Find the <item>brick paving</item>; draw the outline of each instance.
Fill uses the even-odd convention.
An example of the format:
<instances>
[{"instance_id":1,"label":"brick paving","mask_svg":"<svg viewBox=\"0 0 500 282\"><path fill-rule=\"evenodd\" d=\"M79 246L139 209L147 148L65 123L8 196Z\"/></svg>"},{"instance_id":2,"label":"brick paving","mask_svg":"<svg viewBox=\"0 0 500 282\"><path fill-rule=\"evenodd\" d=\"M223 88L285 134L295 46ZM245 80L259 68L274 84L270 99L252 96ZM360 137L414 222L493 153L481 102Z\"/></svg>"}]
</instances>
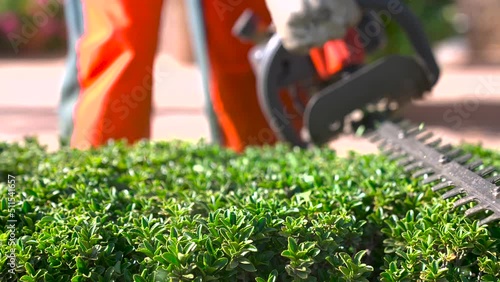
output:
<instances>
[{"instance_id":1,"label":"brick paving","mask_svg":"<svg viewBox=\"0 0 500 282\"><path fill-rule=\"evenodd\" d=\"M440 135L455 144L460 142L481 143L486 147L500 150L500 67L477 67L465 68L451 67L443 67L442 78L434 90L425 101L417 102L405 111L405 116L414 121L423 121ZM35 135L53 151L58 148L57 125L57 106L62 75L64 68L64 58L40 60L0 60L0 140L12 142L21 140L25 135ZM201 138L209 139L209 127L203 111L204 103L201 84L201 77L196 67L181 65L165 54L159 54L155 68L155 108L152 140L181 139L195 141ZM346 136L332 143L332 147L343 154L350 150L366 153L377 151L374 146L363 140Z\"/></svg>"}]
</instances>

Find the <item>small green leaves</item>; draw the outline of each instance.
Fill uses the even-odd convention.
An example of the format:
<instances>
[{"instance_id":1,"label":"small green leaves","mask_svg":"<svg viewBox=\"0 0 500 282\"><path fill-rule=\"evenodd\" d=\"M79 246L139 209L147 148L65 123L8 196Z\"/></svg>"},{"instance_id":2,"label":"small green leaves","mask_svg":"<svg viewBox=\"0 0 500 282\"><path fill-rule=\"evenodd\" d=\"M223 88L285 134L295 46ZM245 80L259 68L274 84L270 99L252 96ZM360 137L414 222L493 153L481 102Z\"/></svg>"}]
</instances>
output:
<instances>
[{"instance_id":1,"label":"small green leaves","mask_svg":"<svg viewBox=\"0 0 500 282\"><path fill-rule=\"evenodd\" d=\"M339 270L343 277L347 281L368 281L367 278L373 272L374 268L371 266L364 264L361 260L367 252L366 250L362 250L355 254L353 259L349 254L343 252L338 254L343 265L339 266Z\"/></svg>"},{"instance_id":2,"label":"small green leaves","mask_svg":"<svg viewBox=\"0 0 500 282\"><path fill-rule=\"evenodd\" d=\"M255 280L257 282L276 282L278 276L278 272L275 270L273 270L266 279L261 277L256 277Z\"/></svg>"},{"instance_id":3,"label":"small green leaves","mask_svg":"<svg viewBox=\"0 0 500 282\"><path fill-rule=\"evenodd\" d=\"M316 256L320 253L320 249L315 247L316 243L314 242L303 242L299 244L297 242L293 237L288 237L288 249L282 252L281 255L286 258L290 260L289 264L285 266L285 269L289 275L297 279L308 279L309 275L312 271L310 267L314 264Z\"/></svg>"},{"instance_id":4,"label":"small green leaves","mask_svg":"<svg viewBox=\"0 0 500 282\"><path fill-rule=\"evenodd\" d=\"M16 271L20 281L196 281L247 281L266 282L289 281L404 281L498 281L500 274L499 248L500 232L497 226L481 227L473 220L464 218L462 210L454 210L452 203L441 200L428 188L408 178L398 166L381 156L351 154L348 158L339 158L334 151L327 149L296 150L280 145L270 148L251 148L240 154L202 143L162 142L158 143L142 142L132 146L117 142L95 150L81 151L66 149L50 154L31 140L27 145L0 143L0 176L15 174L22 193L16 211L15 240L9 241L10 231L7 219L9 204L4 196L1 203L0 231L0 253L10 255L15 245ZM500 154L472 147L489 164L500 164ZM0 277L7 277L10 269L8 257L0 264ZM0 193L8 194L8 185L0 180Z\"/></svg>"}]
</instances>

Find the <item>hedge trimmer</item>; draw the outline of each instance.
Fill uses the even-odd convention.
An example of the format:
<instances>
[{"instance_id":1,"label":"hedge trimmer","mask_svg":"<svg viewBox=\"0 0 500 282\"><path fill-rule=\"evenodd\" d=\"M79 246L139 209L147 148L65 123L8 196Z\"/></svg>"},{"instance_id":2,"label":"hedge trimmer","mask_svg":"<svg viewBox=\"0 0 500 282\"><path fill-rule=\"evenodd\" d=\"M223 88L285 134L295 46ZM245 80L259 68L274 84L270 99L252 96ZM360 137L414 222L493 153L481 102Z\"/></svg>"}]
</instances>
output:
<instances>
[{"instance_id":1,"label":"hedge trimmer","mask_svg":"<svg viewBox=\"0 0 500 282\"><path fill-rule=\"evenodd\" d=\"M264 114L272 128L280 140L302 148L323 145L341 134L353 134L364 129L364 136L375 142L379 142L382 152L405 167L406 171L416 178L424 178L423 183L434 184L433 191L451 189L441 196L446 199L462 194L466 195L454 203L456 207L473 202L478 203L465 212L468 217L481 212L489 213L479 224L486 224L500 219L500 176L494 167L485 167L481 161L449 145L441 145L441 139L433 139L433 134L407 121L398 121L397 115L401 108L416 99L422 99L434 86L438 80L440 72L429 43L417 17L399 0L357 0L365 15L358 27L347 35L345 40L335 40L327 43L321 48L314 49L307 55L299 55L286 52L272 26L262 25L258 17L249 10L244 13L234 27L235 34L244 40L256 43L249 55L257 80L258 97ZM368 65L362 65L364 55L382 47L385 38L381 16L397 22L406 33L418 56L389 55ZM294 106L288 105L282 93L288 94ZM296 126L298 115L300 126Z\"/></svg>"}]
</instances>

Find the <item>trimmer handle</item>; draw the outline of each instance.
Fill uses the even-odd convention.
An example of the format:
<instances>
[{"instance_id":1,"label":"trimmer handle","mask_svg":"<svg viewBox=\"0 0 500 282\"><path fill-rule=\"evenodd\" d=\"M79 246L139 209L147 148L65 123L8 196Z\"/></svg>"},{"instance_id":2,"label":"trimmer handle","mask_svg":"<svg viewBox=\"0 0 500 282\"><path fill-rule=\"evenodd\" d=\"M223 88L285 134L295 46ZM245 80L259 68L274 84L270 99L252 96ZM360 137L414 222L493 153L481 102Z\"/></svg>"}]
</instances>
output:
<instances>
[{"instance_id":1,"label":"trimmer handle","mask_svg":"<svg viewBox=\"0 0 500 282\"><path fill-rule=\"evenodd\" d=\"M417 54L428 71L428 76L429 82L432 88L437 82L440 75L440 70L435 60L430 44L417 16L400 0L356 0L362 9L370 9L382 12L388 12L389 20L393 18L404 31Z\"/></svg>"}]
</instances>

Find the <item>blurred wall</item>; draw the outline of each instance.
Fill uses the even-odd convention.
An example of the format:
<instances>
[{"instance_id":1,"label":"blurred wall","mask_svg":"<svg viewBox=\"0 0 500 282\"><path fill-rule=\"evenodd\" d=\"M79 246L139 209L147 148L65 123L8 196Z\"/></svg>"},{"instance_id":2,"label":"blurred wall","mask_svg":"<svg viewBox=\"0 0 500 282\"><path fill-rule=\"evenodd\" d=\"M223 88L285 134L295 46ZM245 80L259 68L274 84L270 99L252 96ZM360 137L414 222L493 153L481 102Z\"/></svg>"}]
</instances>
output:
<instances>
[{"instance_id":1,"label":"blurred wall","mask_svg":"<svg viewBox=\"0 0 500 282\"><path fill-rule=\"evenodd\" d=\"M470 48L470 62L474 64L500 64L500 0L457 0L459 6L459 10L466 16L467 36Z\"/></svg>"}]
</instances>

